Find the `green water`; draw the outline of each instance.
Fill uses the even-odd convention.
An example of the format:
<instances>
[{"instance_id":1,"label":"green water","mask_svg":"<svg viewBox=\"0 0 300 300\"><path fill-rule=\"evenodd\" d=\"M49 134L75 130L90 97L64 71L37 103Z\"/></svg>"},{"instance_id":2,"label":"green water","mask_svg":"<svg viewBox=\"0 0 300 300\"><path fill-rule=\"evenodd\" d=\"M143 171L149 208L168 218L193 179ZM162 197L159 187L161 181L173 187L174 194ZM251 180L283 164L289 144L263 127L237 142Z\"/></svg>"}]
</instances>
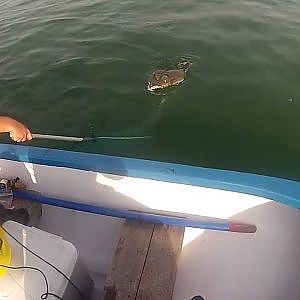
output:
<instances>
[{"instance_id":1,"label":"green water","mask_svg":"<svg viewBox=\"0 0 300 300\"><path fill-rule=\"evenodd\" d=\"M1 113L11 115L28 125L32 132L77 136L90 136L92 125L96 135L152 135L152 139L129 141L104 141L75 144L58 142L34 141L28 144L63 149L142 158L250 172L300 180L299 158L300 154L300 1L239 1L235 0L217 1L200 1L196 0L172 1L137 0L133 1L104 1L0 0L0 97ZM154 70L162 68L174 68L179 60L187 60L192 63L184 83L163 93L151 94L144 89L147 78ZM7 137L2 137L2 142L8 142Z\"/></svg>"}]
</instances>

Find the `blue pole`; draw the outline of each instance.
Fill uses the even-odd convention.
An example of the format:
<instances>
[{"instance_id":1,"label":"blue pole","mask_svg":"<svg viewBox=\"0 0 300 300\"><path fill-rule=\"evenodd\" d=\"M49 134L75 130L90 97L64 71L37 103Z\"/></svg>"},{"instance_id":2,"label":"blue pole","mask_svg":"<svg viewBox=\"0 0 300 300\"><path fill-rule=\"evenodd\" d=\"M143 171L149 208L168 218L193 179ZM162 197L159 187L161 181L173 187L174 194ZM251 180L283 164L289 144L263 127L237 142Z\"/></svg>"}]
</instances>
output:
<instances>
[{"instance_id":1,"label":"blue pole","mask_svg":"<svg viewBox=\"0 0 300 300\"><path fill-rule=\"evenodd\" d=\"M256 232L256 225L231 222L221 221L212 222L212 221L203 220L199 217L192 216L182 217L170 216L159 214L118 209L114 208L100 207L88 204L86 204L49 197L20 190L14 190L14 196L24 199L41 203L75 210L85 212L119 218L129 219L153 223L158 224L162 224L183 227L189 227L213 230L237 232L248 233L252 233Z\"/></svg>"}]
</instances>

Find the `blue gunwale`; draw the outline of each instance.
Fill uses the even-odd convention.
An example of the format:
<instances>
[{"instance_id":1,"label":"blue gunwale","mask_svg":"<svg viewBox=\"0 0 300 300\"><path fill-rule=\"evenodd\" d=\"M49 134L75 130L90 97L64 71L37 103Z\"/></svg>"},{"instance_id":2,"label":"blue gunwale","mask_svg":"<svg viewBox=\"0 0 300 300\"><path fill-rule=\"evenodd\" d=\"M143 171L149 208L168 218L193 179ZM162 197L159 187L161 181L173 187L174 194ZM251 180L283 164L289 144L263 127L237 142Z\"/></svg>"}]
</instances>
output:
<instances>
[{"instance_id":1,"label":"blue gunwale","mask_svg":"<svg viewBox=\"0 0 300 300\"><path fill-rule=\"evenodd\" d=\"M5 144L0 144L0 151L2 159L59 167L63 167L89 171L100 172L123 176L129 176L139 178L150 179L168 182L185 184L231 191L258 196L277 201L296 208L300 208L300 182L273 177L240 172L207 168L171 163L131 158L69 151L36 147Z\"/></svg>"}]
</instances>

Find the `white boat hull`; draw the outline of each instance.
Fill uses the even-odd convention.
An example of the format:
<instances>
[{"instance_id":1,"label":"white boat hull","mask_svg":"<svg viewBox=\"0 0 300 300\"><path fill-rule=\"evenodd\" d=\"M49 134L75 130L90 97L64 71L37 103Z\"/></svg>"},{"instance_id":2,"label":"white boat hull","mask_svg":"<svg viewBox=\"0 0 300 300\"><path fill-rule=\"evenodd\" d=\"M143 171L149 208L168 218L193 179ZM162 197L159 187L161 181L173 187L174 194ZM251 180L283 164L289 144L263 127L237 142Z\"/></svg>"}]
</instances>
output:
<instances>
[{"instance_id":1,"label":"white boat hull","mask_svg":"<svg viewBox=\"0 0 300 300\"><path fill-rule=\"evenodd\" d=\"M197 294L209 300L232 299L244 300L253 299L300 299L300 287L297 282L300 275L300 238L298 232L300 225L300 211L294 208L300 207L300 199L296 197L300 192L300 184L290 181L237 173L221 171L167 164L153 165L157 163L131 159L129 168L127 159L100 156L102 161L91 167L91 163L85 165L85 161L80 160L77 165L68 164L65 151L43 150L39 164L35 150L31 148L2 145L6 152L2 155L0 177L5 178L20 177L28 188L49 196L91 205L147 212L162 210L171 214L184 213L226 219L232 219L255 224L258 229L257 233L249 235L186 228L182 253L179 260L177 277L173 296L174 300L190 299ZM123 224L122 220L48 206L45 206L40 228L61 235L75 244L82 254L89 253L85 258L88 268L99 279L103 280L112 260L114 251ZM70 161L85 157L70 152ZM115 162L110 170L106 160ZM288 206L272 201L273 200L288 204ZM87 155L87 160L91 160L91 155ZM60 161L58 156L63 153ZM118 159L119 166L115 164ZM10 157L14 153L14 158Z\"/></svg>"}]
</instances>

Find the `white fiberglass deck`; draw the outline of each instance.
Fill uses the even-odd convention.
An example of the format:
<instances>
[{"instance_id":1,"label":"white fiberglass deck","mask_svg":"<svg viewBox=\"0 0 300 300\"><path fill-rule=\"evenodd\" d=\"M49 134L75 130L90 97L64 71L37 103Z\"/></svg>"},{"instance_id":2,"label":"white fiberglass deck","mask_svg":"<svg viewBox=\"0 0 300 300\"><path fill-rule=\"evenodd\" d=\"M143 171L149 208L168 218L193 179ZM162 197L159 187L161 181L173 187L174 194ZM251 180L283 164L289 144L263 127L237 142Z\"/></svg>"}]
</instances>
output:
<instances>
[{"instance_id":1,"label":"white fiberglass deck","mask_svg":"<svg viewBox=\"0 0 300 300\"><path fill-rule=\"evenodd\" d=\"M261 300L295 300L300 299L300 287L299 283L300 273L300 211L274 202L268 202L237 213L232 217L245 221L253 222L259 228L254 235L211 231L186 228L184 244L179 261L177 276L174 292L173 300L191 299L194 295L199 295L208 300L248 300L252 299Z\"/></svg>"}]
</instances>

